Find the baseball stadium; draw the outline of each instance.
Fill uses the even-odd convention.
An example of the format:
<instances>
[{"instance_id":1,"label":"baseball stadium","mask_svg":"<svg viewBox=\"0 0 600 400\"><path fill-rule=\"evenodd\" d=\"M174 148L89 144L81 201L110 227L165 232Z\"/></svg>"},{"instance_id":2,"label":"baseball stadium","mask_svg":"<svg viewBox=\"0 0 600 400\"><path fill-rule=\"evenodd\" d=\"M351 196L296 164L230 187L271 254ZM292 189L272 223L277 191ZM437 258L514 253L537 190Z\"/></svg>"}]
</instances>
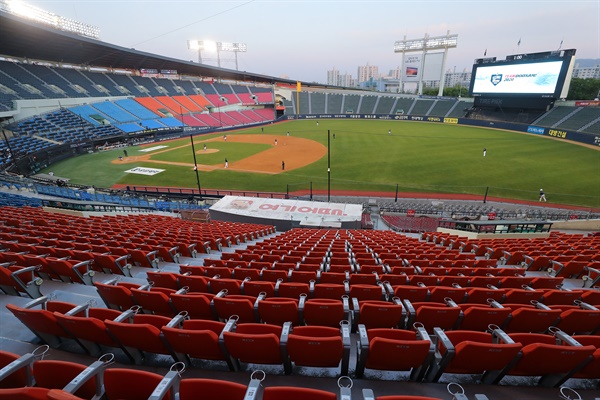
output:
<instances>
[{"instance_id":1,"label":"baseball stadium","mask_svg":"<svg viewBox=\"0 0 600 400\"><path fill-rule=\"evenodd\" d=\"M181 60L102 42L93 28L35 8L35 14L14 13L8 0L0 2L0 399L414 400L591 399L600 398L600 102L593 100L566 101L577 53L576 48L475 59L467 97L434 96L377 91L313 83ZM456 35L420 39L418 51L434 48L443 52L456 46ZM414 52L416 41L396 42L397 53ZM244 51L238 43L219 43L228 51Z\"/></svg>"}]
</instances>

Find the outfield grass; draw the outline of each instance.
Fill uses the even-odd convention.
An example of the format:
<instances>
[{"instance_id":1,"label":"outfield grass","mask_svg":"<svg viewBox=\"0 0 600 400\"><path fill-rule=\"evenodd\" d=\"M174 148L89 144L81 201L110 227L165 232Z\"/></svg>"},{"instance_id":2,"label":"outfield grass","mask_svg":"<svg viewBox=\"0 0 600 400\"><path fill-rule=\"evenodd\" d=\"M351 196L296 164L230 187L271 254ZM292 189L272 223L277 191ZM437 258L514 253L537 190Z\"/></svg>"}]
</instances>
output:
<instances>
[{"instance_id":1,"label":"outfield grass","mask_svg":"<svg viewBox=\"0 0 600 400\"><path fill-rule=\"evenodd\" d=\"M382 191L393 193L398 185L400 192L434 192L483 195L489 187L489 196L531 200L536 200L539 189L544 189L550 202L596 207L600 207L600 152L596 149L580 146L569 142L506 131L441 124L399 121L339 120L320 120L317 128L315 121L303 120L265 126L264 133L284 136L288 130L295 136L314 140L327 145L327 131L337 138L331 140L331 190ZM50 168L56 175L70 178L72 182L107 187L115 184L190 187L196 187L195 173L188 166L162 165L145 162L122 165L109 163L123 153L121 149L108 152L76 157L54 165ZM327 188L327 156L310 165L275 175L247 173L221 169L200 173L202 188L284 192L289 185L290 190L308 189L311 181L315 190ZM265 150L269 145L215 141L209 143L209 148L218 148L220 152L199 155L197 163L212 165L223 164L225 156L231 162ZM173 147L189 145L180 149L155 155L154 159L194 164L188 138L176 141L160 143ZM137 166L166 169L155 177L123 173L128 169ZM230 132L227 136L261 133L261 127ZM223 134L195 137L196 151L202 151L201 141ZM135 147L128 150L130 156L143 154ZM483 158L483 148L487 148L487 156Z\"/></svg>"}]
</instances>

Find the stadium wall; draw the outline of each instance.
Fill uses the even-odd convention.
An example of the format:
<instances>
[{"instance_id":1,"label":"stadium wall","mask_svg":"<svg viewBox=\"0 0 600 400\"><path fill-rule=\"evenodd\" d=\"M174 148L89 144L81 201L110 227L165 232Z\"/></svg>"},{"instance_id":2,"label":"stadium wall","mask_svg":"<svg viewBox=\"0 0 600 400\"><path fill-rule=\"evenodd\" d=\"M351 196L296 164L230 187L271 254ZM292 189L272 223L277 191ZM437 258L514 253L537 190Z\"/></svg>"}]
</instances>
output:
<instances>
[{"instance_id":1,"label":"stadium wall","mask_svg":"<svg viewBox=\"0 0 600 400\"><path fill-rule=\"evenodd\" d=\"M381 120L412 121L463 125L493 128L540 135L558 139L563 139L576 142L600 147L600 135L544 127L533 125L494 121L480 120L476 120L465 118L454 118L423 116L406 115L384 114L305 114L301 115L289 116L283 117L288 120L319 119L358 119Z\"/></svg>"}]
</instances>

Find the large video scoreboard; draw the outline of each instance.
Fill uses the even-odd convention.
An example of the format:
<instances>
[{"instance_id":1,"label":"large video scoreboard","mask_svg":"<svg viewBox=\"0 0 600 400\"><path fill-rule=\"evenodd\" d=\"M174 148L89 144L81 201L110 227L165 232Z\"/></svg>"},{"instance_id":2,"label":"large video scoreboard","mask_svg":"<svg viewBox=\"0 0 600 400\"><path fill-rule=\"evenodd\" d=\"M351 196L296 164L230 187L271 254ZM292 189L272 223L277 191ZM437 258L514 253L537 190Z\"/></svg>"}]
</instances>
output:
<instances>
[{"instance_id":1,"label":"large video scoreboard","mask_svg":"<svg viewBox=\"0 0 600 400\"><path fill-rule=\"evenodd\" d=\"M476 60L473 66L471 82L469 93L475 98L475 103L485 105L502 104L506 106L512 106L523 107L539 105L563 98L567 95L575 59L575 49L558 51L528 54L509 55L505 60L498 61L494 58Z\"/></svg>"}]
</instances>

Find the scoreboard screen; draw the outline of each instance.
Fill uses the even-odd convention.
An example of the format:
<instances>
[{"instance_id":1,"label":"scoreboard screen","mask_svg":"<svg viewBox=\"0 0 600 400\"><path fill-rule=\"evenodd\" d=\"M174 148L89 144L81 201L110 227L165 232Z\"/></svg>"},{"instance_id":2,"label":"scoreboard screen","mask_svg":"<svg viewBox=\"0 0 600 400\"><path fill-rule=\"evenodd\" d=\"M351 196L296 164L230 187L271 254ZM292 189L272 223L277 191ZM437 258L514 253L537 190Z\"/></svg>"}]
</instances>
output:
<instances>
[{"instance_id":1,"label":"scoreboard screen","mask_svg":"<svg viewBox=\"0 0 600 400\"><path fill-rule=\"evenodd\" d=\"M562 50L564 51L516 55L508 57L506 60L485 62L477 60L473 66L470 93L473 97L502 98L516 98L520 97L556 99L566 97L573 67L575 58L574 56L575 50Z\"/></svg>"},{"instance_id":2,"label":"scoreboard screen","mask_svg":"<svg viewBox=\"0 0 600 400\"><path fill-rule=\"evenodd\" d=\"M506 94L538 94L542 95L546 94L551 95L555 93L563 63L563 61L550 61L525 64L499 65L484 66L477 68L474 80L473 89L473 93Z\"/></svg>"}]
</instances>

